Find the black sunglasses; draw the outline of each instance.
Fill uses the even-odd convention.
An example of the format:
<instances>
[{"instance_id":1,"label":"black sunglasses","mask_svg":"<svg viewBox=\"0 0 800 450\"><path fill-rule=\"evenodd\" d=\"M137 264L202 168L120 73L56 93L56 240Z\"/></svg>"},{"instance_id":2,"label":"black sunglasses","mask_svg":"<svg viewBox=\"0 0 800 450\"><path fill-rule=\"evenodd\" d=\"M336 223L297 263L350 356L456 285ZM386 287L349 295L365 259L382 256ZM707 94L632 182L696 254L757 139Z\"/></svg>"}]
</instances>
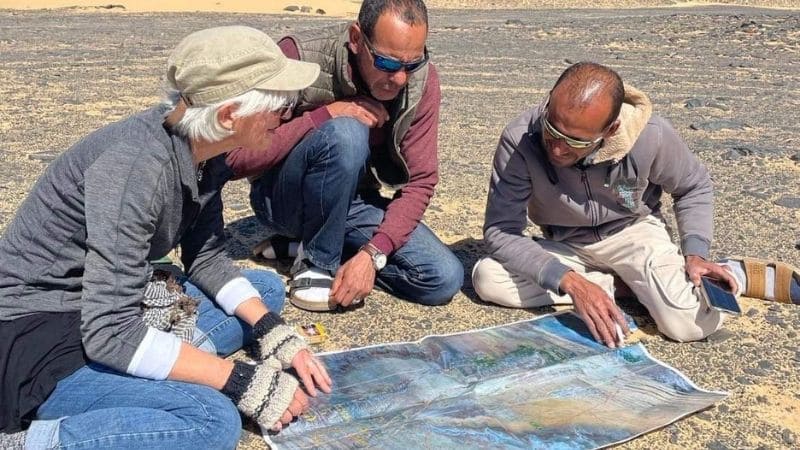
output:
<instances>
[{"instance_id":1,"label":"black sunglasses","mask_svg":"<svg viewBox=\"0 0 800 450\"><path fill-rule=\"evenodd\" d=\"M368 49L373 59L373 66L378 70L389 73L395 73L401 70L403 70L408 73L412 73L420 69L425 64L428 62L429 58L427 47L424 48L424 56L418 60L406 63L398 59L391 57L382 55L376 52L372 44L363 32L361 34Z\"/></svg>"}]
</instances>

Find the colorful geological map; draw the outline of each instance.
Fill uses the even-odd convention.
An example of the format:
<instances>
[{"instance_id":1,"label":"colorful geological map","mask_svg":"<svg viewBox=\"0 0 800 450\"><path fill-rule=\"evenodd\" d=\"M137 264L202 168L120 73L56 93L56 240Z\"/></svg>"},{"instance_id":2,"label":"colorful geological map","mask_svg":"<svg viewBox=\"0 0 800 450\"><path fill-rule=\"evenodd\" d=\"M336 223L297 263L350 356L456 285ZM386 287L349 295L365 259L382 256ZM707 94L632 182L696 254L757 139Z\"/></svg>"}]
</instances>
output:
<instances>
[{"instance_id":1,"label":"colorful geological map","mask_svg":"<svg viewBox=\"0 0 800 450\"><path fill-rule=\"evenodd\" d=\"M595 343L579 318L569 312L502 326L458 334L426 337L415 343L388 344L322 355L334 382L334 393L313 399L309 412L278 434L266 437L274 448L369 448L392 449L427 448L518 448L583 449L603 447L628 440L716 403L727 394L700 390L680 372L652 358L640 344L614 350Z\"/></svg>"}]
</instances>

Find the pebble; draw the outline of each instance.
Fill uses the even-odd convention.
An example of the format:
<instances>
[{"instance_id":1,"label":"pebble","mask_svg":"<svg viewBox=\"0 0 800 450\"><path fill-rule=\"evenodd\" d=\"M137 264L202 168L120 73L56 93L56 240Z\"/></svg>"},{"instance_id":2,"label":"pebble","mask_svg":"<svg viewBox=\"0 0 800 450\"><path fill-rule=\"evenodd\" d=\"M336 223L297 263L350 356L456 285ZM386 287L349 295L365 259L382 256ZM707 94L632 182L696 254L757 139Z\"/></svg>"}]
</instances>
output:
<instances>
[{"instance_id":1,"label":"pebble","mask_svg":"<svg viewBox=\"0 0 800 450\"><path fill-rule=\"evenodd\" d=\"M750 375L752 375L758 377L764 377L768 375L768 371L760 368L746 368L742 371Z\"/></svg>"},{"instance_id":2,"label":"pebble","mask_svg":"<svg viewBox=\"0 0 800 450\"><path fill-rule=\"evenodd\" d=\"M699 98L691 98L684 101L684 106L689 109L700 107L707 107L719 109L725 111L730 110L727 106L721 103L711 100Z\"/></svg>"},{"instance_id":3,"label":"pebble","mask_svg":"<svg viewBox=\"0 0 800 450\"><path fill-rule=\"evenodd\" d=\"M741 130L747 128L752 128L748 125L737 121L729 120L714 120L710 121L690 124L690 128L694 130L713 131L726 130Z\"/></svg>"},{"instance_id":4,"label":"pebble","mask_svg":"<svg viewBox=\"0 0 800 450\"><path fill-rule=\"evenodd\" d=\"M797 337L797 333L794 331L789 331L786 335L788 338L793 339Z\"/></svg>"},{"instance_id":5,"label":"pebble","mask_svg":"<svg viewBox=\"0 0 800 450\"><path fill-rule=\"evenodd\" d=\"M289 5L284 8L284 11L291 11L289 12L299 11L300 9L298 6L294 5Z\"/></svg>"},{"instance_id":6,"label":"pebble","mask_svg":"<svg viewBox=\"0 0 800 450\"><path fill-rule=\"evenodd\" d=\"M228 208L235 212L243 211L249 209L249 205L242 203L236 202L229 204Z\"/></svg>"},{"instance_id":7,"label":"pebble","mask_svg":"<svg viewBox=\"0 0 800 450\"><path fill-rule=\"evenodd\" d=\"M49 162L57 158L59 154L47 151L35 153L28 155L28 159L33 160L37 160L43 162Z\"/></svg>"},{"instance_id":8,"label":"pebble","mask_svg":"<svg viewBox=\"0 0 800 450\"><path fill-rule=\"evenodd\" d=\"M782 432L782 438L785 444L792 445L796 443L797 443L797 437L792 431L788 429L784 429Z\"/></svg>"},{"instance_id":9,"label":"pebble","mask_svg":"<svg viewBox=\"0 0 800 450\"><path fill-rule=\"evenodd\" d=\"M742 385L752 385L753 383L750 379L744 376L738 376L734 378L736 382Z\"/></svg>"},{"instance_id":10,"label":"pebble","mask_svg":"<svg viewBox=\"0 0 800 450\"><path fill-rule=\"evenodd\" d=\"M758 366L760 369L767 370L772 370L774 367L774 365L771 361L767 360L762 360L758 362Z\"/></svg>"},{"instance_id":11,"label":"pebble","mask_svg":"<svg viewBox=\"0 0 800 450\"><path fill-rule=\"evenodd\" d=\"M316 10L316 14L321 15L325 15L326 13L327 12L323 9L319 8Z\"/></svg>"},{"instance_id":12,"label":"pebble","mask_svg":"<svg viewBox=\"0 0 800 450\"><path fill-rule=\"evenodd\" d=\"M715 440L706 444L706 448L710 450L731 450L731 448L724 444L720 442Z\"/></svg>"},{"instance_id":13,"label":"pebble","mask_svg":"<svg viewBox=\"0 0 800 450\"><path fill-rule=\"evenodd\" d=\"M309 6L302 6L300 9L301 12L304 13L308 13L312 11L312 8Z\"/></svg>"},{"instance_id":14,"label":"pebble","mask_svg":"<svg viewBox=\"0 0 800 450\"><path fill-rule=\"evenodd\" d=\"M769 403L768 399L766 396L760 395L756 397L756 401L759 403L765 404Z\"/></svg>"},{"instance_id":15,"label":"pebble","mask_svg":"<svg viewBox=\"0 0 800 450\"><path fill-rule=\"evenodd\" d=\"M734 333L726 329L722 329L707 337L707 341L711 343L720 343L725 341L735 336Z\"/></svg>"},{"instance_id":16,"label":"pebble","mask_svg":"<svg viewBox=\"0 0 800 450\"><path fill-rule=\"evenodd\" d=\"M800 162L800 152L798 152L789 157L791 158L790 159L796 162Z\"/></svg>"},{"instance_id":17,"label":"pebble","mask_svg":"<svg viewBox=\"0 0 800 450\"><path fill-rule=\"evenodd\" d=\"M754 308L750 308L746 313L746 316L751 317L753 317L759 314L759 313L758 309ZM800 245L800 241L798 241L798 245Z\"/></svg>"},{"instance_id":18,"label":"pebble","mask_svg":"<svg viewBox=\"0 0 800 450\"><path fill-rule=\"evenodd\" d=\"M505 23L506 26L523 26L524 24L521 20L517 19L507 19Z\"/></svg>"},{"instance_id":19,"label":"pebble","mask_svg":"<svg viewBox=\"0 0 800 450\"><path fill-rule=\"evenodd\" d=\"M776 205L794 209L800 208L800 197L784 196L774 202Z\"/></svg>"},{"instance_id":20,"label":"pebble","mask_svg":"<svg viewBox=\"0 0 800 450\"><path fill-rule=\"evenodd\" d=\"M731 410L730 409L727 405L723 404L722 404L718 406L717 409L720 413L727 413Z\"/></svg>"}]
</instances>

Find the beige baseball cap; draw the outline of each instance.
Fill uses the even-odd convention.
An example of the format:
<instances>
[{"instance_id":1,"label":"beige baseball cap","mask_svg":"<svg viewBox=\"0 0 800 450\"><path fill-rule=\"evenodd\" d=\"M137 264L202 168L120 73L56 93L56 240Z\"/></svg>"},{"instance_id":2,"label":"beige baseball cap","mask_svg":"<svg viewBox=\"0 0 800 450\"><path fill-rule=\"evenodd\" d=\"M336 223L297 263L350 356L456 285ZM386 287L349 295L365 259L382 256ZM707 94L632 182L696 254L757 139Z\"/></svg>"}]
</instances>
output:
<instances>
[{"instance_id":1,"label":"beige baseball cap","mask_svg":"<svg viewBox=\"0 0 800 450\"><path fill-rule=\"evenodd\" d=\"M303 89L312 84L319 75L320 69L317 64L288 59L268 35L254 28L243 26L225 26L200 30L185 37L172 52L168 60L167 81L172 88L176 89L190 106L199 106L213 104L239 95L253 89L280 91L295 91Z\"/></svg>"}]
</instances>

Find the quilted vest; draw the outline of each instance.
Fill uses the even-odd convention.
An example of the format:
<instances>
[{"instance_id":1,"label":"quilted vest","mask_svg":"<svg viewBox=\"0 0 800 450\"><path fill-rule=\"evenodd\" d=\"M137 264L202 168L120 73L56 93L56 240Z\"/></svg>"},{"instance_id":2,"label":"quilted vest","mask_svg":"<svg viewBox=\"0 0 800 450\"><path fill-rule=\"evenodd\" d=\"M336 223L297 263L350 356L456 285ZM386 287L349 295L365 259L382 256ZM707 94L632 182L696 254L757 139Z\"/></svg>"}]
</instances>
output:
<instances>
[{"instance_id":1,"label":"quilted vest","mask_svg":"<svg viewBox=\"0 0 800 450\"><path fill-rule=\"evenodd\" d=\"M295 42L301 60L319 64L321 69L319 77L312 85L301 92L296 111L298 113L345 98L360 95L348 71L350 53L348 48L350 23L288 36ZM409 76L407 85L390 104L388 111L390 116L391 134L383 145L371 148L368 177L361 184L377 188L382 184L392 189L399 189L409 182L409 171L401 152L400 145L413 120L427 80L428 66L426 65Z\"/></svg>"}]
</instances>

